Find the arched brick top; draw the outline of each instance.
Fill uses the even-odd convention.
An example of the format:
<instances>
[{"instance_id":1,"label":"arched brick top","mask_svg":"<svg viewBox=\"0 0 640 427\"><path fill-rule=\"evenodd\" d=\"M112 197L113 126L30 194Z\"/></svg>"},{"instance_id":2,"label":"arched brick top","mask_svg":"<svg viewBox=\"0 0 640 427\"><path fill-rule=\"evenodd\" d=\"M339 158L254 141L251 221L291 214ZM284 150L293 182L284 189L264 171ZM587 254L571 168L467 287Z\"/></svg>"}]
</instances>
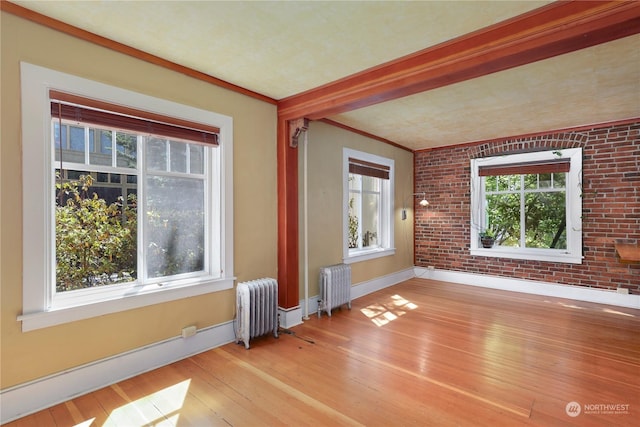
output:
<instances>
[{"instance_id":1,"label":"arched brick top","mask_svg":"<svg viewBox=\"0 0 640 427\"><path fill-rule=\"evenodd\" d=\"M480 144L469 149L469 158L483 158L498 155L515 154L520 153L553 150L584 147L590 138L588 132L568 132L537 136L528 137L517 139L508 139L500 141L488 142Z\"/></svg>"}]
</instances>

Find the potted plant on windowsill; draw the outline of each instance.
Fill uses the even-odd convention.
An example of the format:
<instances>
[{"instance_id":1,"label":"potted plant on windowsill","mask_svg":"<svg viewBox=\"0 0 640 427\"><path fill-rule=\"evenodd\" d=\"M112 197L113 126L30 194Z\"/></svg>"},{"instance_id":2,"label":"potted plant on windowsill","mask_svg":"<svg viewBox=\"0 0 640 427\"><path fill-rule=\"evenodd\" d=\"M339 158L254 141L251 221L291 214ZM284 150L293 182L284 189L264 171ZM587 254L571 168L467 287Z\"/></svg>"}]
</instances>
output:
<instances>
[{"instance_id":1,"label":"potted plant on windowsill","mask_svg":"<svg viewBox=\"0 0 640 427\"><path fill-rule=\"evenodd\" d=\"M495 242L495 236L492 231L488 230L479 233L481 243L483 248L492 248Z\"/></svg>"}]
</instances>

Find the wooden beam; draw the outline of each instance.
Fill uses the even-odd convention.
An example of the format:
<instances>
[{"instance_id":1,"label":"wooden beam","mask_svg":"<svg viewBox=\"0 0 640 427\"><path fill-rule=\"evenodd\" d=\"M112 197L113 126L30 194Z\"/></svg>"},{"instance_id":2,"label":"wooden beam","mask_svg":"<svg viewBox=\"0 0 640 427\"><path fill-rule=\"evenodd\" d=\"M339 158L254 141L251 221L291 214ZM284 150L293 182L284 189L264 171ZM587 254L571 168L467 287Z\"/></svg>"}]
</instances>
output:
<instances>
[{"instance_id":1,"label":"wooden beam","mask_svg":"<svg viewBox=\"0 0 640 427\"><path fill-rule=\"evenodd\" d=\"M283 99L278 103L279 115L286 120L304 117L315 120L475 78L639 33L640 29L640 2L599 1L595 2L557 2L469 34L296 95Z\"/></svg>"},{"instance_id":2,"label":"wooden beam","mask_svg":"<svg viewBox=\"0 0 640 427\"><path fill-rule=\"evenodd\" d=\"M298 150L290 145L290 126L288 121L278 118L277 133L277 179L278 201L278 264L279 306L283 308L291 308L299 305L299 250L298 235L299 231L298 216Z\"/></svg>"}]
</instances>

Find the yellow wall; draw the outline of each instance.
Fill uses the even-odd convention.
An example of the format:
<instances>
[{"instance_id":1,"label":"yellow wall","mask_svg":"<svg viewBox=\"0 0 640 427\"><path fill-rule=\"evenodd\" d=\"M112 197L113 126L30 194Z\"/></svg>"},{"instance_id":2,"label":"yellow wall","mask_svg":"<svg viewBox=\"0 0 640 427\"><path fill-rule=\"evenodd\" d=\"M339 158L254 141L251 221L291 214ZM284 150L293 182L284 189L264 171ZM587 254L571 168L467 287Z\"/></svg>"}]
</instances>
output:
<instances>
[{"instance_id":1,"label":"yellow wall","mask_svg":"<svg viewBox=\"0 0 640 427\"><path fill-rule=\"evenodd\" d=\"M277 277L276 106L221 88L54 31L6 13L2 13L1 38L1 146L0 273L1 313L0 388L6 388L179 335L182 326L194 324L201 328L228 321L233 318L235 295L231 290L126 311L23 333L16 317L22 313L21 268L30 260L22 258L21 159L20 130L21 126L19 62L23 61L138 92L230 116L234 119L234 245L235 273L239 281L262 277ZM310 234L310 297L318 294L317 277L319 267L342 261L342 148L347 147L395 159L396 176L395 201L395 237L396 255L353 264L353 282L359 283L413 266L413 224L411 214L407 221L401 221L399 212L405 198L411 206L413 157L411 153L323 123L313 122L309 130Z\"/></svg>"},{"instance_id":2,"label":"yellow wall","mask_svg":"<svg viewBox=\"0 0 640 427\"><path fill-rule=\"evenodd\" d=\"M397 272L413 266L413 216L411 212L413 204L413 153L322 122L310 122L308 134L308 183L309 239L309 296L319 295L318 274L320 267L342 262L343 256L343 217L343 181L343 147L349 148L393 159L395 163L395 239L396 255L389 256L352 264L352 283L357 284L382 276ZM299 154L300 194L303 190L303 157L302 148ZM400 213L405 199L407 201L409 214L407 220L402 221ZM301 264L300 295L303 296L304 271ZM301 254L300 258L302 263L303 238L300 239ZM301 215L300 223L301 235L304 223ZM302 195L300 203L302 213Z\"/></svg>"},{"instance_id":3,"label":"yellow wall","mask_svg":"<svg viewBox=\"0 0 640 427\"><path fill-rule=\"evenodd\" d=\"M235 272L239 280L268 276L277 278L276 106L256 100L54 31L2 12L1 39L1 213L0 217L1 253L0 287L1 293L1 389L178 335L183 326L194 324L201 328L233 319L235 295L232 290L127 311L24 333L16 318L22 311L22 294L21 275L23 263L30 260L22 258L22 240L20 114L20 93L19 62L23 61L138 92L231 116L234 120L234 220L235 238L234 242Z\"/></svg>"}]
</instances>

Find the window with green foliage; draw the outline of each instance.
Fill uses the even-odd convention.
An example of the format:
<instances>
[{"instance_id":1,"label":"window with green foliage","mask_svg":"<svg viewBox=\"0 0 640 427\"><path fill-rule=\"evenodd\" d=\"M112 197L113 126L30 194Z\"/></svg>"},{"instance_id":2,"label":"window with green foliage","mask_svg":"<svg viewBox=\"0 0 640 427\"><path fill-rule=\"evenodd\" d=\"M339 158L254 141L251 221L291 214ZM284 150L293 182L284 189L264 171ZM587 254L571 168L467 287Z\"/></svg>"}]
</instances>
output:
<instances>
[{"instance_id":1,"label":"window with green foliage","mask_svg":"<svg viewBox=\"0 0 640 427\"><path fill-rule=\"evenodd\" d=\"M491 256L564 262L581 262L581 149L568 149L564 150L511 155L472 160L472 239L470 247L473 253Z\"/></svg>"},{"instance_id":2,"label":"window with green foliage","mask_svg":"<svg viewBox=\"0 0 640 427\"><path fill-rule=\"evenodd\" d=\"M208 158L215 155L214 147L158 136L98 127L84 122L52 117L52 129L55 146L53 164L56 170L55 192L56 240L56 292L129 282L165 281L180 276L205 273L205 260L209 251L205 243L206 221L213 213L208 208L206 186ZM118 125L119 115L111 113L111 122ZM82 114L87 107L72 106ZM138 211L138 191L142 196L140 203L142 209ZM54 114L58 106L54 105Z\"/></svg>"},{"instance_id":3,"label":"window with green foliage","mask_svg":"<svg viewBox=\"0 0 640 427\"><path fill-rule=\"evenodd\" d=\"M566 173L540 173L538 174L526 174L486 176L484 180L484 191L486 199L486 217L487 228L493 233L496 245L514 247L547 248L567 249L566 234L566 193L565 189Z\"/></svg>"},{"instance_id":4,"label":"window with green foliage","mask_svg":"<svg viewBox=\"0 0 640 427\"><path fill-rule=\"evenodd\" d=\"M25 331L233 288L233 189L232 184L233 122L231 117L103 84L30 64L21 63L23 176L23 313L18 317Z\"/></svg>"},{"instance_id":5,"label":"window with green foliage","mask_svg":"<svg viewBox=\"0 0 640 427\"><path fill-rule=\"evenodd\" d=\"M345 211L346 215L345 250L345 260L359 260L388 254L391 249L391 245L393 233L392 214L392 196L393 164L392 160L369 154L345 149L344 159L345 181Z\"/></svg>"}]
</instances>

